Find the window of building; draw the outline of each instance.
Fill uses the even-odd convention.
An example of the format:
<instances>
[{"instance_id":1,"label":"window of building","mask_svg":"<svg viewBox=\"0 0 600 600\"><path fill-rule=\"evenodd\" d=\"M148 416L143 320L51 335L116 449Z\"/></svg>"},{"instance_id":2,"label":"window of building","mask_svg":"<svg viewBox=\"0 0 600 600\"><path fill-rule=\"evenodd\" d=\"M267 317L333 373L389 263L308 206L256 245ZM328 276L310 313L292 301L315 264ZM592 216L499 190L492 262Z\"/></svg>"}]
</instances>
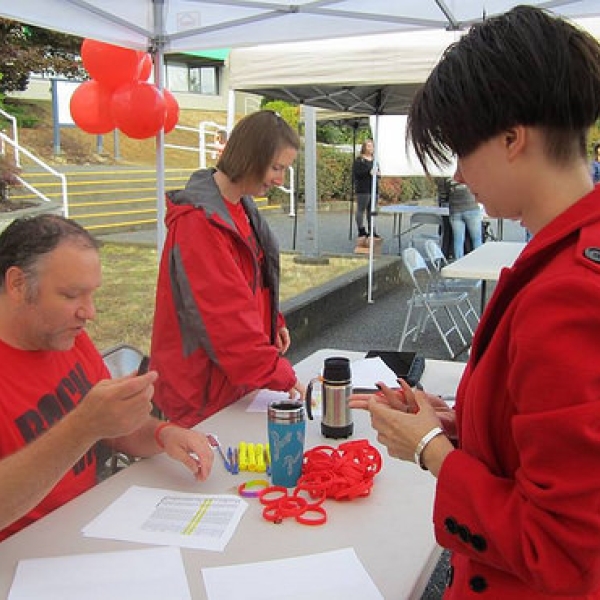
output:
<instances>
[{"instance_id":1,"label":"window of building","mask_svg":"<svg viewBox=\"0 0 600 600\"><path fill-rule=\"evenodd\" d=\"M219 66L193 66L182 63L167 63L166 70L167 88L174 92L192 92L204 95L218 95L219 91L218 80L219 82Z\"/></svg>"}]
</instances>

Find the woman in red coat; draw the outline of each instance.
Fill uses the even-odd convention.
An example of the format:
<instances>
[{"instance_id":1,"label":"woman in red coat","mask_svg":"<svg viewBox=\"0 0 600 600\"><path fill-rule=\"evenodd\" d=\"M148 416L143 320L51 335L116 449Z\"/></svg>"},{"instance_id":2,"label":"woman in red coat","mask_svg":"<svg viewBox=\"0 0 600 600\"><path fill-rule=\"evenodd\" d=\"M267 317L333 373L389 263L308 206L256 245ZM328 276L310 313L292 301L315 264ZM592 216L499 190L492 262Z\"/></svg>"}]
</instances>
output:
<instances>
[{"instance_id":1,"label":"woman in red coat","mask_svg":"<svg viewBox=\"0 0 600 600\"><path fill-rule=\"evenodd\" d=\"M476 333L469 361L457 393L456 412L448 410L440 400L404 386L402 395L384 387L385 399L357 395L350 405L370 410L373 424L391 456L416 462L438 479L433 518L437 541L453 553L445 598L460 599L486 597L495 599L600 598L600 256L600 190L592 185L586 154L586 133L600 115L600 46L591 36L541 10L523 6L474 26L468 34L446 52L413 102L409 117L409 134L422 164L444 163L452 153L459 159L455 179L467 185L490 216L519 220L534 236L512 268L504 270Z\"/></svg>"},{"instance_id":2,"label":"woman in red coat","mask_svg":"<svg viewBox=\"0 0 600 600\"><path fill-rule=\"evenodd\" d=\"M252 198L264 195L272 187L282 184L287 170L295 159L300 142L296 132L275 112L264 110L245 116L234 128L215 169L202 169L193 173L184 189L167 193L166 217L167 234L162 253L157 285L151 349L151 367L159 373L153 399L169 420L190 428L254 390L264 388L302 394L303 390L289 361L283 356L290 345L290 335L279 307L279 249L277 240Z\"/></svg>"}]
</instances>

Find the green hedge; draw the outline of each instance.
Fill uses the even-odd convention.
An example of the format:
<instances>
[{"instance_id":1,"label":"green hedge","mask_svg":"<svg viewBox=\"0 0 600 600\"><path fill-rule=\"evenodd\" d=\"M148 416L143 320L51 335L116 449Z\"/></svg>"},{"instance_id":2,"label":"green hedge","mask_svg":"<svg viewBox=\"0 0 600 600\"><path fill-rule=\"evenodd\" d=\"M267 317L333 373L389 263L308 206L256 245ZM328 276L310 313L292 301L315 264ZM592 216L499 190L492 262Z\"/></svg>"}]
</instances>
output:
<instances>
[{"instance_id":1,"label":"green hedge","mask_svg":"<svg viewBox=\"0 0 600 600\"><path fill-rule=\"evenodd\" d=\"M317 190L320 201L325 202L351 199L352 185L351 177L353 158L352 154L340 151L331 146L317 145ZM380 201L385 202L402 202L436 196L435 184L425 177L382 177L380 184ZM301 149L294 165L296 172L296 184L298 203L304 203L305 199L304 172L304 153ZM288 196L279 189L269 191L269 199L272 203L287 204Z\"/></svg>"}]
</instances>

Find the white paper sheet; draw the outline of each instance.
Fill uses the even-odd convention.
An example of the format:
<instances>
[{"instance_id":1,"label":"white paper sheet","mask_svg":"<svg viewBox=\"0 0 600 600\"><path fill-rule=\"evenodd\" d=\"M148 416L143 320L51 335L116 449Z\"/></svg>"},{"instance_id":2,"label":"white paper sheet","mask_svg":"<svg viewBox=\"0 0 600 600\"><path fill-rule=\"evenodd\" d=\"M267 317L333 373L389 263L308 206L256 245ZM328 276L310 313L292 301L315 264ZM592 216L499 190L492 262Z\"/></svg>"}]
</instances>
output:
<instances>
[{"instance_id":1,"label":"white paper sheet","mask_svg":"<svg viewBox=\"0 0 600 600\"><path fill-rule=\"evenodd\" d=\"M289 399L289 393L265 389L260 389L256 394L254 398L246 410L248 412L267 412L269 404L275 401L281 401Z\"/></svg>"},{"instance_id":2,"label":"white paper sheet","mask_svg":"<svg viewBox=\"0 0 600 600\"><path fill-rule=\"evenodd\" d=\"M351 365L352 379L353 388L359 390L376 390L376 383L381 381L389 387L394 388L399 388L397 376L391 368L379 357L372 357L353 361Z\"/></svg>"},{"instance_id":3,"label":"white paper sheet","mask_svg":"<svg viewBox=\"0 0 600 600\"><path fill-rule=\"evenodd\" d=\"M266 389L261 389L256 394L254 398L247 408L245 412L267 412L269 404L275 401L282 401L289 400L291 396L286 392L277 391ZM316 384L311 405L311 409L313 416L321 416L320 387ZM300 399L300 395L297 392L293 399L298 400Z\"/></svg>"},{"instance_id":4,"label":"white paper sheet","mask_svg":"<svg viewBox=\"0 0 600 600\"><path fill-rule=\"evenodd\" d=\"M353 547L339 550L295 558L202 569L202 573L209 600L307 600L383 600L383 597L357 557Z\"/></svg>"},{"instance_id":5,"label":"white paper sheet","mask_svg":"<svg viewBox=\"0 0 600 600\"><path fill-rule=\"evenodd\" d=\"M254 398L246 410L246 412L267 412L269 404L275 401L282 401L289 400L290 396L287 392L264 389L260 389L256 394ZM300 400L300 396L297 392L292 399L296 400Z\"/></svg>"},{"instance_id":6,"label":"white paper sheet","mask_svg":"<svg viewBox=\"0 0 600 600\"><path fill-rule=\"evenodd\" d=\"M197 548L222 552L231 538L247 506L245 500L233 495L210 495L179 492L163 489L132 486L83 529L84 536L139 542L153 544Z\"/></svg>"},{"instance_id":7,"label":"white paper sheet","mask_svg":"<svg viewBox=\"0 0 600 600\"><path fill-rule=\"evenodd\" d=\"M179 548L157 548L23 560L19 562L8 600L166 600L191 600L187 579Z\"/></svg>"}]
</instances>

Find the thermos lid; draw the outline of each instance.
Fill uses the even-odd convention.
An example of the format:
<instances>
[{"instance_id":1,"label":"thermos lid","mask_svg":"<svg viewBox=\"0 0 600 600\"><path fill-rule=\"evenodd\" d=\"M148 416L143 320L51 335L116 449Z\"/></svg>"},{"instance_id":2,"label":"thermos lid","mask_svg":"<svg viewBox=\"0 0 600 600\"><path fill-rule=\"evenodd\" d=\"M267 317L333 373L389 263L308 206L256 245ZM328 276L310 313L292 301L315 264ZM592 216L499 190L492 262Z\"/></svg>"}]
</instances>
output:
<instances>
[{"instance_id":1,"label":"thermos lid","mask_svg":"<svg viewBox=\"0 0 600 600\"><path fill-rule=\"evenodd\" d=\"M268 420L277 423L296 423L304 420L304 403L300 401L290 400L273 401L268 408Z\"/></svg>"},{"instance_id":2,"label":"thermos lid","mask_svg":"<svg viewBox=\"0 0 600 600\"><path fill-rule=\"evenodd\" d=\"M324 360L323 379L329 382L336 382L343 383L351 381L350 359L343 357L329 357Z\"/></svg>"}]
</instances>

